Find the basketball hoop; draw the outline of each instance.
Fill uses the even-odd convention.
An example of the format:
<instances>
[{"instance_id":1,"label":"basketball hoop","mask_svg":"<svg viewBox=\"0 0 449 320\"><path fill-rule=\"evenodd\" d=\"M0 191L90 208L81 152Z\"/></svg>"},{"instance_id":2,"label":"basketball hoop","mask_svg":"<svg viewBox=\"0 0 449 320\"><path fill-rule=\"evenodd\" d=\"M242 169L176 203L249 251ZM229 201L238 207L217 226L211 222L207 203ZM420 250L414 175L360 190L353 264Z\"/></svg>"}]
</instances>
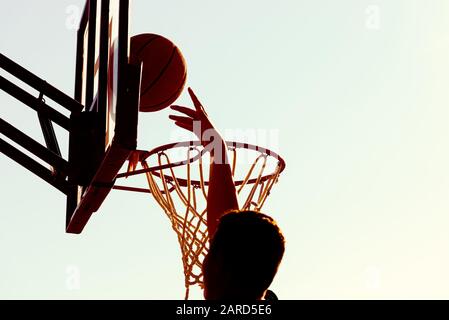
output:
<instances>
[{"instance_id":1,"label":"basketball hoop","mask_svg":"<svg viewBox=\"0 0 449 320\"><path fill-rule=\"evenodd\" d=\"M186 291L185 299L188 299L191 286L196 285L203 287L202 263L208 251L209 245L209 239L207 227L207 209L208 182L207 175L204 170L207 159L203 156L209 152L197 141L191 141L165 145L150 151L136 151L134 155L140 164L140 169L118 174L116 179L120 179L145 174L148 185L148 189L114 185L114 189L138 192L151 193L159 205L163 209L170 221L173 229L176 233L181 249ZM285 161L276 153L267 149L245 143L227 142L229 157L238 197L242 205L241 210L260 211L274 186L285 168ZM250 166L246 172L240 172L237 166L239 159L247 162ZM173 160L178 155L182 160ZM242 157L245 150L247 158Z\"/></svg>"}]
</instances>

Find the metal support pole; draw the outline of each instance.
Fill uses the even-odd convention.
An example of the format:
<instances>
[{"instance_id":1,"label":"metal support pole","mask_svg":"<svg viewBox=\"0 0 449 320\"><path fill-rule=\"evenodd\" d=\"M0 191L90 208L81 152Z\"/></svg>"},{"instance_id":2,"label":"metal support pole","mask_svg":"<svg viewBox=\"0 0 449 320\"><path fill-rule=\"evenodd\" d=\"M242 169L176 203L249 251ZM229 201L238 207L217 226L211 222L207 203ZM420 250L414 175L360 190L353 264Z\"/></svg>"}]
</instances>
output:
<instances>
[{"instance_id":1,"label":"metal support pole","mask_svg":"<svg viewBox=\"0 0 449 320\"><path fill-rule=\"evenodd\" d=\"M4 55L0 53L0 67L25 83L29 85L49 98L62 106L68 110L72 112L81 112L83 108L81 104L69 96L62 92L27 70Z\"/></svg>"},{"instance_id":2,"label":"metal support pole","mask_svg":"<svg viewBox=\"0 0 449 320\"><path fill-rule=\"evenodd\" d=\"M0 151L13 160L29 170L29 171L33 173L65 194L67 194L69 187L67 181L63 180L58 176L53 175L51 171L43 166L39 163L14 147L8 143L4 140L0 138Z\"/></svg>"},{"instance_id":3,"label":"metal support pole","mask_svg":"<svg viewBox=\"0 0 449 320\"><path fill-rule=\"evenodd\" d=\"M52 108L46 104L41 102L35 97L16 85L0 75L0 88L23 103L27 105L38 112L44 115L66 130L70 131L70 121L68 117L57 111Z\"/></svg>"},{"instance_id":4,"label":"metal support pole","mask_svg":"<svg viewBox=\"0 0 449 320\"><path fill-rule=\"evenodd\" d=\"M0 118L0 133L4 135L13 141L55 168L57 172L61 173L62 175L67 176L69 167L68 162L61 157L57 154L46 148L27 135L20 131L4 120Z\"/></svg>"}]
</instances>

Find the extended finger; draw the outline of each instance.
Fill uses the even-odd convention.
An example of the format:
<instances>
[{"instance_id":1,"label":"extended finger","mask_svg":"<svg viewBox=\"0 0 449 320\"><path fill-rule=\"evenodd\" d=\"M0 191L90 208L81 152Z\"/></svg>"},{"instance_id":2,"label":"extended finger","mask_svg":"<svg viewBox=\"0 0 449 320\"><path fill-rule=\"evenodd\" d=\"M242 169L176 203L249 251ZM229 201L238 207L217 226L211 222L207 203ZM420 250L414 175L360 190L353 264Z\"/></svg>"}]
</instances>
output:
<instances>
[{"instance_id":1,"label":"extended finger","mask_svg":"<svg viewBox=\"0 0 449 320\"><path fill-rule=\"evenodd\" d=\"M197 113L195 110L185 107L176 105L172 105L171 108L172 110L177 111L183 113L188 116L192 118L197 119L198 117Z\"/></svg>"},{"instance_id":2,"label":"extended finger","mask_svg":"<svg viewBox=\"0 0 449 320\"><path fill-rule=\"evenodd\" d=\"M193 102L195 107L197 111L201 111L202 112L203 110L201 102L200 102L191 88L189 86L188 91L192 101Z\"/></svg>"},{"instance_id":3,"label":"extended finger","mask_svg":"<svg viewBox=\"0 0 449 320\"><path fill-rule=\"evenodd\" d=\"M181 116L170 115L169 117L172 121L173 120L177 122L189 123L193 123L193 119L189 117L185 117Z\"/></svg>"}]
</instances>

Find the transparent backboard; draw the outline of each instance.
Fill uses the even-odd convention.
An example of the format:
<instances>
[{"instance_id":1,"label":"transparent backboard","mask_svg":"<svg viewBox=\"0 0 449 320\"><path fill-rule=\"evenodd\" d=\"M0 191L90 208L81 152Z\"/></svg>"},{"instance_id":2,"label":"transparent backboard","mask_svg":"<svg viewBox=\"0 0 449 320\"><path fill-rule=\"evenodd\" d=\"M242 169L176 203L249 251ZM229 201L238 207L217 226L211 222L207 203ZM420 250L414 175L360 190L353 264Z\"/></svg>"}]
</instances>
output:
<instances>
[{"instance_id":1,"label":"transparent backboard","mask_svg":"<svg viewBox=\"0 0 449 320\"><path fill-rule=\"evenodd\" d=\"M116 175L132 150L136 149L138 106L138 90L140 83L140 75L137 69L129 66L129 0L87 0L80 23L77 39L77 54L75 84L75 99L84 105L84 111L71 117L72 124L69 151L69 162L72 174L68 176L71 189L67 199L66 232L80 234L93 212L97 211L113 186Z\"/></svg>"}]
</instances>

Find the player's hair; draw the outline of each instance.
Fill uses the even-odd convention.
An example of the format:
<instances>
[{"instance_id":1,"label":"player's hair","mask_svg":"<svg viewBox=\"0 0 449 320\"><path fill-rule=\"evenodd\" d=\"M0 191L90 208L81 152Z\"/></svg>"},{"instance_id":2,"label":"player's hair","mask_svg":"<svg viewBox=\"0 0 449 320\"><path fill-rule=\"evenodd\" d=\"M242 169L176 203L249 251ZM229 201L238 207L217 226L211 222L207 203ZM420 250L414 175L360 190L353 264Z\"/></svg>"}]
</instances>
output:
<instances>
[{"instance_id":1,"label":"player's hair","mask_svg":"<svg viewBox=\"0 0 449 320\"><path fill-rule=\"evenodd\" d=\"M232 285L241 291L245 292L251 296L262 296L271 284L284 254L285 248L285 239L280 229L274 220L270 217L261 213L250 211L233 211L226 214L221 218L216 232L211 242L209 253L211 257L221 255L221 260L223 263L223 268L232 275Z\"/></svg>"}]
</instances>

